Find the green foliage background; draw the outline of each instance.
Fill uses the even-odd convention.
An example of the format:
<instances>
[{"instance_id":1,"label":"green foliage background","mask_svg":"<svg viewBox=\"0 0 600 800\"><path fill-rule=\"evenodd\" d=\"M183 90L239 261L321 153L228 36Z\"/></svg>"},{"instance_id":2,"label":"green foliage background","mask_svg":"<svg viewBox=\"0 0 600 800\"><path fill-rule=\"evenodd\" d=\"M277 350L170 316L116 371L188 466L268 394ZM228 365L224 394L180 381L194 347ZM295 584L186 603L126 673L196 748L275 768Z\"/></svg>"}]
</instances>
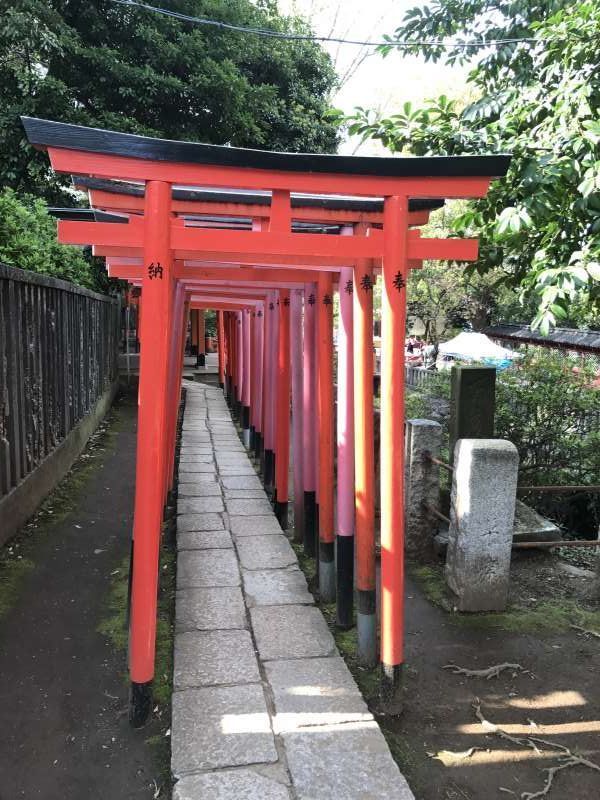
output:
<instances>
[{"instance_id":1,"label":"green foliage background","mask_svg":"<svg viewBox=\"0 0 600 800\"><path fill-rule=\"evenodd\" d=\"M532 347L528 350L523 349L523 358L517 365L498 373L496 387L495 435L514 443L519 453L520 485L584 485L597 484L600 473L600 389L591 385L597 376L594 359L579 360L571 358L561 352ZM554 494L530 492L518 496L546 516L559 522L577 533L594 536L600 523L600 496L593 492ZM450 401L450 371L442 371L424 385L407 393L407 416L428 418L439 409L438 399ZM443 426L444 456L447 457L448 419L444 414L439 420Z\"/></svg>"},{"instance_id":2,"label":"green foliage background","mask_svg":"<svg viewBox=\"0 0 600 800\"><path fill-rule=\"evenodd\" d=\"M547 331L552 324L600 325L600 0L474 0L465 4L449 0L435 0L427 5L410 9L382 52L394 58L394 40L430 41L453 37L453 48L416 45L407 51L424 53L428 60L472 64L467 86L474 99L472 103L441 96L416 108L407 102L400 112L386 119L360 107L347 121L350 132L378 139L391 150L423 154L476 154L510 152L514 157L507 177L493 182L487 198L471 203L454 222L454 231L460 235L477 235L482 243L477 269L483 272L500 268L504 271L506 284L519 287L524 298L535 296L537 311L533 323ZM460 43L485 40L513 40L500 46L475 50Z\"/></svg>"},{"instance_id":3,"label":"green foliage background","mask_svg":"<svg viewBox=\"0 0 600 800\"><path fill-rule=\"evenodd\" d=\"M315 43L280 41L185 23L135 7L125 7L106 0L17 0L3 6L0 16L0 188L6 189L0 196L0 258L10 264L104 291L110 286L100 263L78 249L56 244L55 220L47 215L45 203L73 206L80 200L70 187L69 176L52 173L46 153L36 151L26 140L19 116L26 115L153 136L266 149L331 153L337 146L337 127L327 116L330 94L337 80L328 55ZM172 0L167 6L172 10L236 24L307 33L308 28L303 20L279 14L275 0Z\"/></svg>"},{"instance_id":4,"label":"green foliage background","mask_svg":"<svg viewBox=\"0 0 600 800\"><path fill-rule=\"evenodd\" d=\"M103 266L90 257L86 257L80 248L59 244L56 238L56 220L49 215L45 201L30 195L18 196L11 188L5 188L0 194L0 261L9 265L69 281L93 290L106 291L109 283Z\"/></svg>"},{"instance_id":5,"label":"green foliage background","mask_svg":"<svg viewBox=\"0 0 600 800\"><path fill-rule=\"evenodd\" d=\"M14 0L0 16L0 184L38 195L54 203L75 204L66 177L53 175L46 156L29 147L18 118L20 114L147 135L266 149L332 153L337 145L337 128L326 116L335 75L329 56L315 43L280 41L186 23L134 7L125 7L106 0ZM168 9L237 24L270 28L275 30L308 32L303 20L280 15L275 0L171 0Z\"/></svg>"},{"instance_id":6,"label":"green foliage background","mask_svg":"<svg viewBox=\"0 0 600 800\"><path fill-rule=\"evenodd\" d=\"M525 485L545 484L564 485L596 484L600 473L600 389L591 387L592 381L597 377L595 364L586 364L560 354L534 348L517 368L511 368L499 374L497 386L496 435L512 441L519 451L521 483ZM577 516L578 532L589 534L597 531L600 523L600 498L598 494L566 495L532 493L521 497L544 514L572 527L571 519L576 506L580 506ZM581 530L582 519L588 527L585 531Z\"/></svg>"}]
</instances>

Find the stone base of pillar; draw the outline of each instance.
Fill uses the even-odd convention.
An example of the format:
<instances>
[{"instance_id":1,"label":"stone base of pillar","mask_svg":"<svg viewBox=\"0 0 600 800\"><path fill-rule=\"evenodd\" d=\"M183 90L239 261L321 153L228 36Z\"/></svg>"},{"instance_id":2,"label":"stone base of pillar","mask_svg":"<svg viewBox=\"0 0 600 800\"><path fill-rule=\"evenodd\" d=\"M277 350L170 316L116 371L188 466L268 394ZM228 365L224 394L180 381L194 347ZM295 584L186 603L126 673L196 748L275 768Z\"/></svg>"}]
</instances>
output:
<instances>
[{"instance_id":1,"label":"stone base of pillar","mask_svg":"<svg viewBox=\"0 0 600 800\"><path fill-rule=\"evenodd\" d=\"M367 668L373 668L377 662L377 635L376 612L376 590L357 590L357 658L360 665Z\"/></svg>"},{"instance_id":2,"label":"stone base of pillar","mask_svg":"<svg viewBox=\"0 0 600 800\"><path fill-rule=\"evenodd\" d=\"M241 405L241 422L242 428L249 431L250 427L250 410L249 406Z\"/></svg>"},{"instance_id":3,"label":"stone base of pillar","mask_svg":"<svg viewBox=\"0 0 600 800\"><path fill-rule=\"evenodd\" d=\"M354 626L353 612L354 590L354 536L342 536L338 535L336 541L336 575L337 579L336 590L337 613L336 620L336 627L346 630Z\"/></svg>"},{"instance_id":4,"label":"stone base of pillar","mask_svg":"<svg viewBox=\"0 0 600 800\"><path fill-rule=\"evenodd\" d=\"M319 542L319 563L318 567L319 575L319 592L321 602L328 604L335 602L336 596L336 577L334 551L334 543Z\"/></svg>"},{"instance_id":5,"label":"stone base of pillar","mask_svg":"<svg viewBox=\"0 0 600 800\"><path fill-rule=\"evenodd\" d=\"M283 531L287 530L288 524L288 501L281 501L275 500L274 505L274 512L277 519Z\"/></svg>"},{"instance_id":6,"label":"stone base of pillar","mask_svg":"<svg viewBox=\"0 0 600 800\"><path fill-rule=\"evenodd\" d=\"M204 367L206 363L205 354L203 353L198 353L197 356L197 364L196 362L197 367Z\"/></svg>"},{"instance_id":7,"label":"stone base of pillar","mask_svg":"<svg viewBox=\"0 0 600 800\"><path fill-rule=\"evenodd\" d=\"M316 537L317 533L316 516L316 493L313 491L304 491L304 554L310 558L315 558L316 554Z\"/></svg>"},{"instance_id":8,"label":"stone base of pillar","mask_svg":"<svg viewBox=\"0 0 600 800\"><path fill-rule=\"evenodd\" d=\"M255 458L262 463L263 449L263 440L262 435L260 431L255 431L255 437L254 448Z\"/></svg>"},{"instance_id":9,"label":"stone base of pillar","mask_svg":"<svg viewBox=\"0 0 600 800\"><path fill-rule=\"evenodd\" d=\"M393 665L389 665L382 663L380 677L380 698L381 710L385 713L391 715L398 715L402 712L403 708L402 675L402 664Z\"/></svg>"},{"instance_id":10,"label":"stone base of pillar","mask_svg":"<svg viewBox=\"0 0 600 800\"><path fill-rule=\"evenodd\" d=\"M275 457L273 451L269 449L264 449L264 459L263 482L266 490L268 491L273 488L274 476L274 465Z\"/></svg>"},{"instance_id":11,"label":"stone base of pillar","mask_svg":"<svg viewBox=\"0 0 600 800\"><path fill-rule=\"evenodd\" d=\"M147 721L151 713L153 703L152 682L138 683L133 682L130 684L129 705L129 721L133 728L141 728Z\"/></svg>"}]
</instances>

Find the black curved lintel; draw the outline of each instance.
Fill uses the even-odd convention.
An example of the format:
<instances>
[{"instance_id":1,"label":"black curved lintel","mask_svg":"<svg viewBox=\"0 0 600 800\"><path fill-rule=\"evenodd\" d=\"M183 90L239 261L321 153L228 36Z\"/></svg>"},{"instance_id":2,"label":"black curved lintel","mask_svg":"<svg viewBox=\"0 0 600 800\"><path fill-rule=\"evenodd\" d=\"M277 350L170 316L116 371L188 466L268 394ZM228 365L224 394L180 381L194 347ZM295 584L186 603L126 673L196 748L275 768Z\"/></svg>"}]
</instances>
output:
<instances>
[{"instance_id":1,"label":"black curved lintel","mask_svg":"<svg viewBox=\"0 0 600 800\"><path fill-rule=\"evenodd\" d=\"M53 147L162 162L197 164L303 173L341 174L361 176L408 178L427 177L499 177L506 174L510 161L510 155L398 157L345 156L266 151L154 138L28 117L21 117L30 144L44 148Z\"/></svg>"}]
</instances>

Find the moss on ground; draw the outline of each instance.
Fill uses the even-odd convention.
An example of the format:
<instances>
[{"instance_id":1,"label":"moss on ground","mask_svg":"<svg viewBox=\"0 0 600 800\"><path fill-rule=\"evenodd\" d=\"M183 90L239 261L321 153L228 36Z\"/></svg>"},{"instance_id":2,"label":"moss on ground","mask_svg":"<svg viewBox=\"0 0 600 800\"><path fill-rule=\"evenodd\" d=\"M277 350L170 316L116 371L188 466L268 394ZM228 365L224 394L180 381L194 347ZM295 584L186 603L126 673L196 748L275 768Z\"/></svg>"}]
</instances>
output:
<instances>
[{"instance_id":1,"label":"moss on ground","mask_svg":"<svg viewBox=\"0 0 600 800\"><path fill-rule=\"evenodd\" d=\"M126 620L128 589L129 558L127 555L113 572L109 591L105 603L106 615L97 627L98 632L107 637L117 651L126 651L128 643L128 634Z\"/></svg>"},{"instance_id":2,"label":"moss on ground","mask_svg":"<svg viewBox=\"0 0 600 800\"><path fill-rule=\"evenodd\" d=\"M156 708L155 715L160 721L160 732L147 738L145 742L154 751L153 755L159 774L159 781L157 798L170 797L172 780L170 770L171 750L170 737L166 734L170 726L173 679L173 659L176 571L176 555L173 543L169 539L169 533L164 533L160 554L155 665L155 674L153 682L153 697ZM128 646L128 602L129 556L126 556L114 572L105 605L105 616L98 626L98 631L109 639L115 650L126 654ZM125 668L122 676L124 683L129 684L129 671Z\"/></svg>"},{"instance_id":3,"label":"moss on ground","mask_svg":"<svg viewBox=\"0 0 600 800\"><path fill-rule=\"evenodd\" d=\"M21 557L3 559L0 563L0 619L13 607L20 593L23 582L25 578L34 568L34 563L30 559Z\"/></svg>"},{"instance_id":4,"label":"moss on ground","mask_svg":"<svg viewBox=\"0 0 600 800\"><path fill-rule=\"evenodd\" d=\"M469 613L456 613L452 611L452 599L447 590L443 574L443 567L435 565L423 566L409 565L409 571L418 583L429 601L448 613L449 620L455 624L476 629L501 630L514 633L557 633L566 632L573 624L600 633L600 612L583 608L574 601L566 598L542 601L531 607L523 607L515 604L511 605L503 612Z\"/></svg>"},{"instance_id":5,"label":"moss on ground","mask_svg":"<svg viewBox=\"0 0 600 800\"><path fill-rule=\"evenodd\" d=\"M155 677L153 683L153 696L157 703L166 710L170 708L172 689L175 587L175 554L172 547L167 545L164 536L160 556L160 580L158 606L155 669ZM129 556L127 556L114 571L105 606L106 612L105 616L98 626L98 631L108 638L117 651L126 652L128 645L128 621L127 617L129 569ZM123 676L125 681L130 681L126 671Z\"/></svg>"}]
</instances>

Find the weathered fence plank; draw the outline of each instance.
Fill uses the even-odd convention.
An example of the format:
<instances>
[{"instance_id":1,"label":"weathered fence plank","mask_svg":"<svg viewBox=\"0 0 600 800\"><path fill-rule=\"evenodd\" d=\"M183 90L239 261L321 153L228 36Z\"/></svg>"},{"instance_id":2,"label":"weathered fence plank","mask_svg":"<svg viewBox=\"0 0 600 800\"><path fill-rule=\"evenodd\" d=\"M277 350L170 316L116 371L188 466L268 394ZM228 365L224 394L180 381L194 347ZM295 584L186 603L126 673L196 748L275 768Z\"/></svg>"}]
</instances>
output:
<instances>
[{"instance_id":1,"label":"weathered fence plank","mask_svg":"<svg viewBox=\"0 0 600 800\"><path fill-rule=\"evenodd\" d=\"M70 433L117 378L117 354L120 320L120 302L116 299L83 289L63 281L0 264L0 501L39 465Z\"/></svg>"}]
</instances>

